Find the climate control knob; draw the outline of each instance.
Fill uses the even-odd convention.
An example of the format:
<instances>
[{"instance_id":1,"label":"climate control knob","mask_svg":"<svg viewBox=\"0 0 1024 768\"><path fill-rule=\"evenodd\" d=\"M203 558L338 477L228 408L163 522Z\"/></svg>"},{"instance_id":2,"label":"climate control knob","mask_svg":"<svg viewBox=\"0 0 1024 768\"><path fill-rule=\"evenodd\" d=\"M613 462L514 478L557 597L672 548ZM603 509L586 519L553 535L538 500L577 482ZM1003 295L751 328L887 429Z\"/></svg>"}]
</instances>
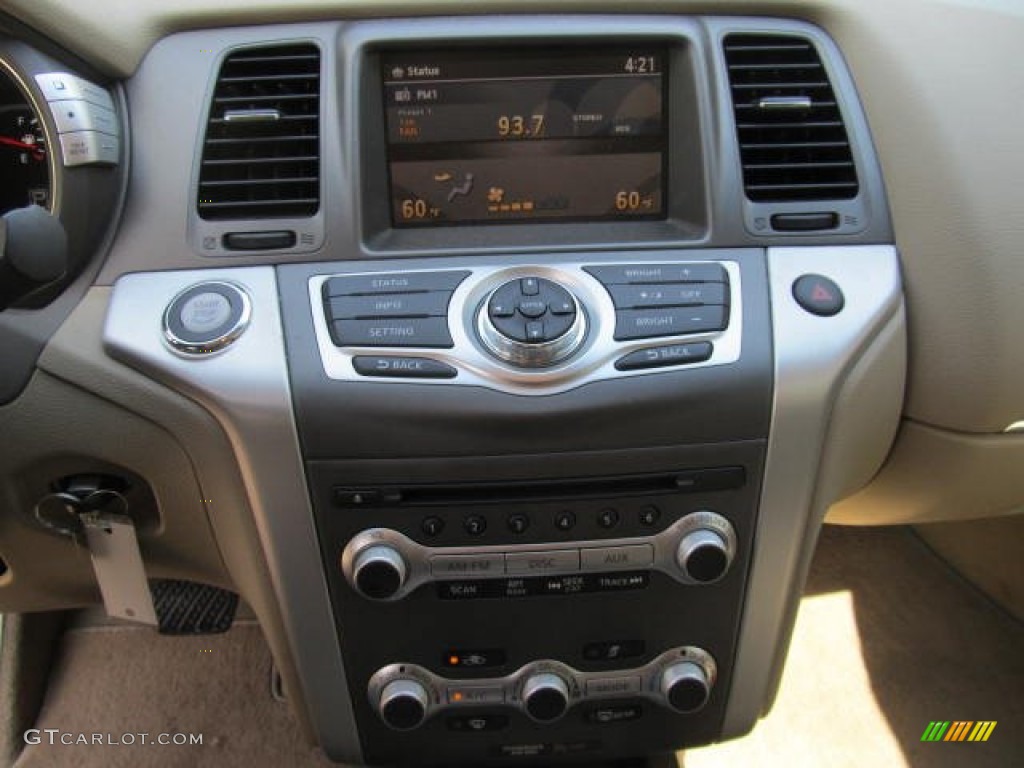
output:
<instances>
[{"instance_id":1,"label":"climate control knob","mask_svg":"<svg viewBox=\"0 0 1024 768\"><path fill-rule=\"evenodd\" d=\"M384 600L394 596L406 582L408 571L405 561L397 550L387 544L377 544L366 548L357 555L352 566L352 578L355 589L367 598L378 600Z\"/></svg>"},{"instance_id":2,"label":"climate control knob","mask_svg":"<svg viewBox=\"0 0 1024 768\"><path fill-rule=\"evenodd\" d=\"M382 720L391 728L404 731L416 728L426 719L430 699L427 690L420 682L409 679L397 679L387 684L381 692L378 703L378 712Z\"/></svg>"},{"instance_id":3,"label":"climate control knob","mask_svg":"<svg viewBox=\"0 0 1024 768\"><path fill-rule=\"evenodd\" d=\"M524 684L522 691L522 698L527 714L536 721L544 723L558 720L567 711L569 704L569 688L564 679L555 673L538 673L528 678Z\"/></svg>"},{"instance_id":4,"label":"climate control knob","mask_svg":"<svg viewBox=\"0 0 1024 768\"><path fill-rule=\"evenodd\" d=\"M680 661L666 668L661 675L660 690L668 705L674 710L680 713L694 712L702 708L707 701L711 686L707 675L700 665L691 661Z\"/></svg>"},{"instance_id":5,"label":"climate control knob","mask_svg":"<svg viewBox=\"0 0 1024 768\"><path fill-rule=\"evenodd\" d=\"M699 523L691 530L685 533L680 541L676 551L676 562L688 580L697 583L706 584L718 581L726 574L731 564L735 548L735 536L728 522L716 514L704 512L699 514L714 524L703 525Z\"/></svg>"}]
</instances>

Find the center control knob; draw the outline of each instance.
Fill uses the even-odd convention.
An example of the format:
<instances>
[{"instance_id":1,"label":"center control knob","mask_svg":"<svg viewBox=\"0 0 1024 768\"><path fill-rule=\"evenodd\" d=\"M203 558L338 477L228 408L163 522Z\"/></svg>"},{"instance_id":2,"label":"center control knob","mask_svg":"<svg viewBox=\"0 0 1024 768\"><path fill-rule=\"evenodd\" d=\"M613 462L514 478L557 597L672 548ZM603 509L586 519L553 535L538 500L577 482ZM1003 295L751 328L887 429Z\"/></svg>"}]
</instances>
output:
<instances>
[{"instance_id":1,"label":"center control knob","mask_svg":"<svg viewBox=\"0 0 1024 768\"><path fill-rule=\"evenodd\" d=\"M408 573L405 561L400 553L390 545L378 544L366 548L358 554L352 567L352 576L355 588L366 597L379 600L387 599L395 595L405 583Z\"/></svg>"},{"instance_id":2,"label":"center control knob","mask_svg":"<svg viewBox=\"0 0 1024 768\"><path fill-rule=\"evenodd\" d=\"M485 347L498 358L514 365L527 368L539 368L556 364L573 354L583 342L586 332L586 318L577 300L568 290L549 280L537 277L525 277L506 282L494 290L480 309L478 319L478 333Z\"/></svg>"},{"instance_id":3,"label":"center control knob","mask_svg":"<svg viewBox=\"0 0 1024 768\"><path fill-rule=\"evenodd\" d=\"M408 679L397 679L387 684L381 692L378 704L378 712L383 721L390 727L397 730L411 730L420 725L426 717L429 703L429 695L425 687L417 681Z\"/></svg>"},{"instance_id":4,"label":"center control knob","mask_svg":"<svg viewBox=\"0 0 1024 768\"><path fill-rule=\"evenodd\" d=\"M710 684L706 673L699 664L689 661L680 661L666 668L661 675L660 690L669 706L674 710L681 713L693 712L703 707L710 693Z\"/></svg>"},{"instance_id":5,"label":"center control knob","mask_svg":"<svg viewBox=\"0 0 1024 768\"><path fill-rule=\"evenodd\" d=\"M568 686L564 679L555 673L539 673L527 678L522 690L522 698L527 714L537 722L552 722L560 718L567 711L569 704L569 691Z\"/></svg>"}]
</instances>

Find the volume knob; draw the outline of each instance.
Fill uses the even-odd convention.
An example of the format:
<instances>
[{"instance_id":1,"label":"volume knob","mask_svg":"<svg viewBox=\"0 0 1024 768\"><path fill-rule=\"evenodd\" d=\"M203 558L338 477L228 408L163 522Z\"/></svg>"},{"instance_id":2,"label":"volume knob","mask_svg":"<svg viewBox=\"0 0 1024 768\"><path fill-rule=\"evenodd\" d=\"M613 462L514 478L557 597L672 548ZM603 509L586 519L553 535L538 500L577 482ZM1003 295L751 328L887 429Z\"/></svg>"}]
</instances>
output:
<instances>
[{"instance_id":1,"label":"volume knob","mask_svg":"<svg viewBox=\"0 0 1024 768\"><path fill-rule=\"evenodd\" d=\"M698 583L711 583L719 580L726 574L732 561L734 547L719 531L705 527L698 527L684 535L679 544L676 553L676 560L679 567L690 581ZM725 529L731 533L731 527L723 521Z\"/></svg>"},{"instance_id":2,"label":"volume knob","mask_svg":"<svg viewBox=\"0 0 1024 768\"><path fill-rule=\"evenodd\" d=\"M400 553L389 545L379 544L368 547L358 554L352 567L352 576L355 588L366 597L378 600L384 600L394 596L406 582L408 571L405 561Z\"/></svg>"},{"instance_id":3,"label":"volume knob","mask_svg":"<svg viewBox=\"0 0 1024 768\"><path fill-rule=\"evenodd\" d=\"M527 714L536 721L545 723L557 720L567 711L569 703L569 691L568 686L563 678L553 673L540 673L532 676L526 680L522 690L522 696Z\"/></svg>"},{"instance_id":4,"label":"volume knob","mask_svg":"<svg viewBox=\"0 0 1024 768\"><path fill-rule=\"evenodd\" d=\"M419 682L409 679L397 679L387 684L381 692L378 704L378 710L381 718L388 726L396 730L411 730L419 726L426 718L429 702L429 695L425 687Z\"/></svg>"},{"instance_id":5,"label":"volume knob","mask_svg":"<svg viewBox=\"0 0 1024 768\"><path fill-rule=\"evenodd\" d=\"M689 661L680 661L666 668L662 674L660 687L661 692L669 706L674 710L681 713L693 712L702 708L707 701L710 691L710 685L707 674L699 664Z\"/></svg>"}]
</instances>

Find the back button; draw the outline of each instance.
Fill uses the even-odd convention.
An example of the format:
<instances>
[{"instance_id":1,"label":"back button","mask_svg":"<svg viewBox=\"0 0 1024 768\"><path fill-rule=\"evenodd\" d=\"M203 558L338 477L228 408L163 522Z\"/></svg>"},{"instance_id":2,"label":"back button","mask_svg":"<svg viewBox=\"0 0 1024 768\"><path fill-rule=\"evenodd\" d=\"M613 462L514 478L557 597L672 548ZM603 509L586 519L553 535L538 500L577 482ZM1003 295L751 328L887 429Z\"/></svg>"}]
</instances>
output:
<instances>
[{"instance_id":1,"label":"back button","mask_svg":"<svg viewBox=\"0 0 1024 768\"><path fill-rule=\"evenodd\" d=\"M384 356L355 356L352 361L355 371L361 375L373 377L413 378L432 379L446 379L455 378L457 374L456 369L444 363L429 358Z\"/></svg>"}]
</instances>

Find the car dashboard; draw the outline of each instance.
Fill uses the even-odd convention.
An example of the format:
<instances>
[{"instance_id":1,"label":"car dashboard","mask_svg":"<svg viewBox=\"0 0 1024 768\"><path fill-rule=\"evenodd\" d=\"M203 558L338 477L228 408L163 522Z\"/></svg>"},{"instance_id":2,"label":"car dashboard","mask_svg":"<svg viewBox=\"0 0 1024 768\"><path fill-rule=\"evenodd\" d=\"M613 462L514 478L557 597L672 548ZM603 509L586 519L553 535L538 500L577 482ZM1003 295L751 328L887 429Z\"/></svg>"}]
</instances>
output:
<instances>
[{"instance_id":1,"label":"car dashboard","mask_svg":"<svg viewBox=\"0 0 1024 768\"><path fill-rule=\"evenodd\" d=\"M841 15L674 13L571 13L555 4L538 14L247 19L228 25L181 23L136 51L93 51L90 63L66 56L13 22L0 41L5 227L3 422L10 441L0 460L9 513L0 524L0 605L11 611L67 608L116 599L50 501L72 496L84 476L122 499L148 576L207 584L239 593L257 615L305 734L332 759L358 764L528 765L657 754L745 735L772 705L810 558L823 522L902 522L959 515L929 495L927 445L946 445L939 458L977 478L990 469L976 451L1005 466L1021 454L1012 398L951 412L923 373L933 362L933 289L961 280L926 265L906 202L905 166L885 162L898 141L844 55L862 40ZM983 513L1009 512L1019 491L1009 480L985 493Z\"/></svg>"}]
</instances>

